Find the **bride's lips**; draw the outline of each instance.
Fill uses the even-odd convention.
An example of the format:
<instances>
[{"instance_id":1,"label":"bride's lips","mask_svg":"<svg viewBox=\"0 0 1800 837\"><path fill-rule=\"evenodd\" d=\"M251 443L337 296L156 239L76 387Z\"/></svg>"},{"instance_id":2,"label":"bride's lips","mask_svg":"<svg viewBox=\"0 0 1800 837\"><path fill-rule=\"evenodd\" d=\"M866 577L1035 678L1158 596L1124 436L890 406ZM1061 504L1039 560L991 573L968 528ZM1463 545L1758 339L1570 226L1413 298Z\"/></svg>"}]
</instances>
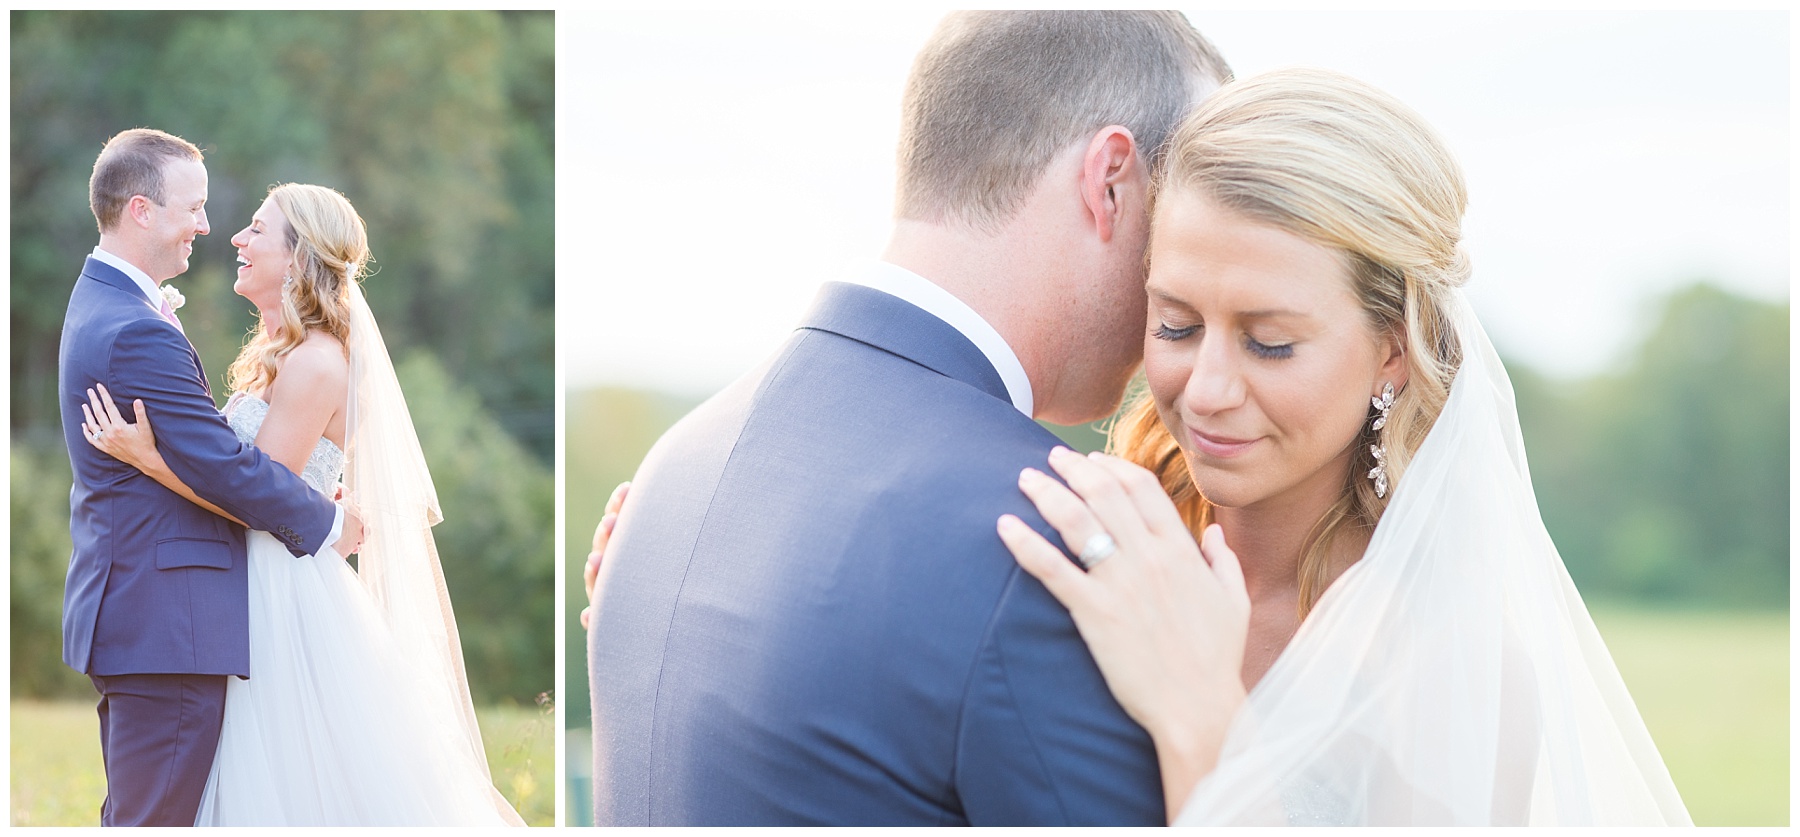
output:
<instances>
[{"instance_id":1,"label":"bride's lips","mask_svg":"<svg viewBox=\"0 0 1800 837\"><path fill-rule=\"evenodd\" d=\"M1260 439L1237 439L1209 434L1190 427L1188 431L1189 438L1200 453L1217 458L1229 458L1241 455L1257 443Z\"/></svg>"}]
</instances>

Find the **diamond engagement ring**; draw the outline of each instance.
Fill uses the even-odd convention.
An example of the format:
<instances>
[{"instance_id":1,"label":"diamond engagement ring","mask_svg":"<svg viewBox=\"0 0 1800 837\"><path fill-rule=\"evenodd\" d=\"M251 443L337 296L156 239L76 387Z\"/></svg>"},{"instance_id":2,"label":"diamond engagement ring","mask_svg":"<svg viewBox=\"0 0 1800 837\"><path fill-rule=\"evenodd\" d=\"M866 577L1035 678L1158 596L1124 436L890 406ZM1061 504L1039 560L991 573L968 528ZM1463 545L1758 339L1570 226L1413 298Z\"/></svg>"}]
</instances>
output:
<instances>
[{"instance_id":1,"label":"diamond engagement ring","mask_svg":"<svg viewBox=\"0 0 1800 837\"><path fill-rule=\"evenodd\" d=\"M1107 533L1102 531L1089 538L1079 554L1078 559L1085 569L1091 569L1099 563L1112 556L1117 550L1116 541Z\"/></svg>"}]
</instances>

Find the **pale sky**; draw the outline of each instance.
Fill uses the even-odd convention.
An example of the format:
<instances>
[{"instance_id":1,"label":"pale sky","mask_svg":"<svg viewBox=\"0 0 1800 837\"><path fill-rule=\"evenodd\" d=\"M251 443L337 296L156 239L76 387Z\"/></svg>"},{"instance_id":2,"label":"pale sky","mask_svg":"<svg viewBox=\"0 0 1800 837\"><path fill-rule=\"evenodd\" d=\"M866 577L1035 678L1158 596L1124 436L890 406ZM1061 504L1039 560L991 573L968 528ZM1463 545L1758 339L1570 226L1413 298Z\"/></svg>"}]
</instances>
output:
<instances>
[{"instance_id":1,"label":"pale sky","mask_svg":"<svg viewBox=\"0 0 1800 837\"><path fill-rule=\"evenodd\" d=\"M1573 377L1609 368L1647 328L1646 313L1658 294L1703 275L1744 294L1786 302L1789 284L1789 17L1787 13L1234 13L1190 11L1187 16L1224 54L1240 77L1299 62L1344 71L1392 92L1437 126L1464 167L1472 199L1464 236L1476 267L1469 294L1501 352L1553 374ZM707 395L751 367L782 341L817 289L884 249L891 212L894 144L904 75L941 11L862 13L561 13L558 17L558 344L568 386L628 385Z\"/></svg>"}]
</instances>

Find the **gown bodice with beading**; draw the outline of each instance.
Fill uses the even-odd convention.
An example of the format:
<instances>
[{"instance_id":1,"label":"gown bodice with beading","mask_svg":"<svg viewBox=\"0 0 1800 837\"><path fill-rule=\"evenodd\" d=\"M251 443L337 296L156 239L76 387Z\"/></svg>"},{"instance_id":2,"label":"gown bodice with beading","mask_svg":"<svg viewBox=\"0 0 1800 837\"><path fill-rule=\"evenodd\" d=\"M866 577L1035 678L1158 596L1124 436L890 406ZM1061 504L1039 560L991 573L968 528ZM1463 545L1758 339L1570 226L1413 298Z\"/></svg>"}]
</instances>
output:
<instances>
[{"instance_id":1,"label":"gown bodice with beading","mask_svg":"<svg viewBox=\"0 0 1800 837\"><path fill-rule=\"evenodd\" d=\"M346 454L328 438L320 437L315 445L301 474L302 479L312 488L329 495L343 473ZM254 445L259 431L269 412L269 404L256 396L245 393L236 393L226 407L227 421L240 440L248 445Z\"/></svg>"}]
</instances>

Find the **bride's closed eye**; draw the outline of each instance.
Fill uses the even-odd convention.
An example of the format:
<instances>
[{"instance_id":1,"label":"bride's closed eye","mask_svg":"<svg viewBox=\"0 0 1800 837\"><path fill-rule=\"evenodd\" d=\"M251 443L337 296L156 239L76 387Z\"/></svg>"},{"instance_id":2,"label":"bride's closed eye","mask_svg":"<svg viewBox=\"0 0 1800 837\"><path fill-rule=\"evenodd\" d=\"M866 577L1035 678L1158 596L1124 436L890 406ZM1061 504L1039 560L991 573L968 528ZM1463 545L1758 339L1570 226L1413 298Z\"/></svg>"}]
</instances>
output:
<instances>
[{"instance_id":1,"label":"bride's closed eye","mask_svg":"<svg viewBox=\"0 0 1800 837\"><path fill-rule=\"evenodd\" d=\"M1265 344L1247 335L1244 337L1246 349L1252 354L1262 359L1277 360L1291 358L1294 352L1294 347L1293 343L1279 344Z\"/></svg>"},{"instance_id":2,"label":"bride's closed eye","mask_svg":"<svg viewBox=\"0 0 1800 837\"><path fill-rule=\"evenodd\" d=\"M1157 339L1174 342L1184 339L1200 331L1202 326L1198 325L1182 327L1172 327L1165 323L1159 323L1157 328L1151 334Z\"/></svg>"}]
</instances>

